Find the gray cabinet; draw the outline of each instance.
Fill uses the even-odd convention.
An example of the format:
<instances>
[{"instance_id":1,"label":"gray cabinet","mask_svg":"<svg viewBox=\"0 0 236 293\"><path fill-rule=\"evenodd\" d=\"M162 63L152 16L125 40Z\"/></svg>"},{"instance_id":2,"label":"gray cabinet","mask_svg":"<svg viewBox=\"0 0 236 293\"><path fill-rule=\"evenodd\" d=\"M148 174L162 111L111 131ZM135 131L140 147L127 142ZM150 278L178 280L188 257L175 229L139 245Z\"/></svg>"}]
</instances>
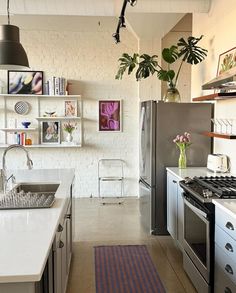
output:
<instances>
[{"instance_id":1,"label":"gray cabinet","mask_svg":"<svg viewBox=\"0 0 236 293\"><path fill-rule=\"evenodd\" d=\"M236 218L231 216L226 212L217 206L215 212L215 274L215 293L225 292L230 293L236 292Z\"/></svg>"},{"instance_id":2,"label":"gray cabinet","mask_svg":"<svg viewBox=\"0 0 236 293\"><path fill-rule=\"evenodd\" d=\"M167 229L170 234L174 240L175 240L181 249L182 249L183 245L183 206L182 189L179 185L180 178L168 171L167 172Z\"/></svg>"},{"instance_id":3,"label":"gray cabinet","mask_svg":"<svg viewBox=\"0 0 236 293\"><path fill-rule=\"evenodd\" d=\"M69 271L71 261L72 251L72 215L71 200L64 214L59 224L54 243L54 275L55 293L66 293L67 283L68 283Z\"/></svg>"}]
</instances>

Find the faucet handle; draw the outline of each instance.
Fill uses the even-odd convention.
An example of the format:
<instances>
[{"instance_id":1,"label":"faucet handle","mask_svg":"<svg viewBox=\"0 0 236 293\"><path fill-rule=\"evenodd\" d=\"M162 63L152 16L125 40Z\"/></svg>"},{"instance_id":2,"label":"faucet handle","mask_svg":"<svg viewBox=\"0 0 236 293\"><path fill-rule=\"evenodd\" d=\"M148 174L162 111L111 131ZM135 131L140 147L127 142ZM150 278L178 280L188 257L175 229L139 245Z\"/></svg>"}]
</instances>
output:
<instances>
[{"instance_id":1,"label":"faucet handle","mask_svg":"<svg viewBox=\"0 0 236 293\"><path fill-rule=\"evenodd\" d=\"M33 169L33 162L30 158L29 160L28 158L27 165L29 169Z\"/></svg>"}]
</instances>

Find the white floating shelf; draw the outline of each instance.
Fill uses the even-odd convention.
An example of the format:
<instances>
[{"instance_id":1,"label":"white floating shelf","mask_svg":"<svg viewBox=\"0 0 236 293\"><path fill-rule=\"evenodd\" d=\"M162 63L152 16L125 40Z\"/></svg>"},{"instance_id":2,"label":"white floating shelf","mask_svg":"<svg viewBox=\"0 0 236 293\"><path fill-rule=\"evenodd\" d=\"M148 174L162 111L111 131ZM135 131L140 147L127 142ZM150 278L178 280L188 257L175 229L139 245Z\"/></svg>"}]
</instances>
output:
<instances>
[{"instance_id":1,"label":"white floating shelf","mask_svg":"<svg viewBox=\"0 0 236 293\"><path fill-rule=\"evenodd\" d=\"M38 117L34 118L37 119L39 121L51 121L66 120L79 120L82 118L80 117L75 117L77 116L73 117L63 117L57 116L59 117Z\"/></svg>"},{"instance_id":2,"label":"white floating shelf","mask_svg":"<svg viewBox=\"0 0 236 293\"><path fill-rule=\"evenodd\" d=\"M57 144L35 144L31 145L26 145L23 147L30 148L79 148L83 146L80 144L71 145ZM0 144L0 148L6 148L10 145L8 144Z\"/></svg>"},{"instance_id":3,"label":"white floating shelf","mask_svg":"<svg viewBox=\"0 0 236 293\"><path fill-rule=\"evenodd\" d=\"M36 131L39 129L35 128L1 128L0 130L6 132L27 132Z\"/></svg>"},{"instance_id":4,"label":"white floating shelf","mask_svg":"<svg viewBox=\"0 0 236 293\"><path fill-rule=\"evenodd\" d=\"M79 95L39 95L23 94L0 94L0 98L1 96L4 97L10 97L14 98L18 97L20 98L24 97L25 98L29 97L44 98L63 98L68 100L72 98L75 99L81 99L81 96Z\"/></svg>"}]
</instances>

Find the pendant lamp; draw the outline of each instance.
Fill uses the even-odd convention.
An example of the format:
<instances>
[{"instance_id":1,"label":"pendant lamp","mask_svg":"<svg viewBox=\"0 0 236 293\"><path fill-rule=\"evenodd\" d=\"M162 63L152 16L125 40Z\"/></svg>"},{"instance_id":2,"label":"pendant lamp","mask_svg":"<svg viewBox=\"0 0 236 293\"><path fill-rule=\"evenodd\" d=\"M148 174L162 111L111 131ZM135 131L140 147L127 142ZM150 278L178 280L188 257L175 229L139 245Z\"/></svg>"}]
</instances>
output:
<instances>
[{"instance_id":1,"label":"pendant lamp","mask_svg":"<svg viewBox=\"0 0 236 293\"><path fill-rule=\"evenodd\" d=\"M11 70L17 70L29 68L29 65L28 58L24 49L20 42L19 32L19 28L17 26L11 25L10 24L9 1L10 0L7 0L7 6L8 24L6 25L0 25L0 69Z\"/></svg>"}]
</instances>

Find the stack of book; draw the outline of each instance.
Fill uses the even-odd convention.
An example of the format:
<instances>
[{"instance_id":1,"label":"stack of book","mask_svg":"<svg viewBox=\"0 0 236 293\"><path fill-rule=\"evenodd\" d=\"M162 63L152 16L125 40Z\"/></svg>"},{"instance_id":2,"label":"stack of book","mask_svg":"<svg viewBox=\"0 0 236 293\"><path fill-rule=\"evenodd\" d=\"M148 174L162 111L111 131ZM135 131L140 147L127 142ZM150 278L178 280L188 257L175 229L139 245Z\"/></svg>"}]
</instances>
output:
<instances>
[{"instance_id":1,"label":"stack of book","mask_svg":"<svg viewBox=\"0 0 236 293\"><path fill-rule=\"evenodd\" d=\"M49 95L66 95L67 93L67 82L65 78L61 77L56 77L54 76L48 80L45 84L44 90L44 94Z\"/></svg>"}]
</instances>

